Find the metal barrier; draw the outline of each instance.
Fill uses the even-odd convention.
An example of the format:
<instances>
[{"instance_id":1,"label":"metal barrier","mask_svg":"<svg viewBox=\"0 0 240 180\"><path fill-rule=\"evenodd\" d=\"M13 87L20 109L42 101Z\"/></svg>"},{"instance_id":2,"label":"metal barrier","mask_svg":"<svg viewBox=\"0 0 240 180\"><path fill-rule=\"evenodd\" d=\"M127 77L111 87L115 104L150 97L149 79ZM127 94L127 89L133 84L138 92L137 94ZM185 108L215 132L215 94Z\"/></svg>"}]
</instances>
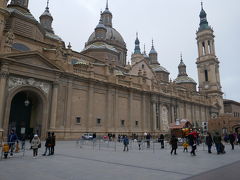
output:
<instances>
[{"instance_id":1,"label":"metal barrier","mask_svg":"<svg viewBox=\"0 0 240 180\"><path fill-rule=\"evenodd\" d=\"M4 156L3 147L6 143L8 146L11 144L11 147L9 147L8 156L9 157L11 157L11 154L21 154L22 152L22 157L26 156L25 155L25 143L24 146L22 141L14 142L15 143L9 142L3 142L2 140L1 144L2 142L1 151L1 157L0 159L2 160ZM18 142L21 142L21 146L22 145L20 149L20 143Z\"/></svg>"},{"instance_id":2,"label":"metal barrier","mask_svg":"<svg viewBox=\"0 0 240 180\"><path fill-rule=\"evenodd\" d=\"M117 141L117 139L111 140L106 140L98 138L98 139L87 140L83 139L77 139L76 142L76 146L80 148L80 149L85 148L87 148L94 151L95 150L104 150L119 151L123 151L124 146L122 142ZM153 140L149 141L150 145L148 148L147 141L148 140L143 140L140 142L139 142L136 140L129 140L129 143L128 148L131 152L131 150L151 151L152 151L154 154L156 150L160 150L161 148L161 143L159 143L157 139L151 139ZM170 146L168 142L166 140L164 149L170 149ZM140 149L139 147L140 144Z\"/></svg>"}]
</instances>

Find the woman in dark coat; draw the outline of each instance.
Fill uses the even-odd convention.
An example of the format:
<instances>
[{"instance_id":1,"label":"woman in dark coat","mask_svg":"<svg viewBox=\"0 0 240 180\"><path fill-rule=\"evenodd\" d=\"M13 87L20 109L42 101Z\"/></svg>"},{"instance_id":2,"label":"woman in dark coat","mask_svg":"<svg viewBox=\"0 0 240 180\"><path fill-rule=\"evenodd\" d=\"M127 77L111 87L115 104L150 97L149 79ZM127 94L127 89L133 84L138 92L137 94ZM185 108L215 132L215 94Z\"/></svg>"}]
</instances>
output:
<instances>
[{"instance_id":1,"label":"woman in dark coat","mask_svg":"<svg viewBox=\"0 0 240 180\"><path fill-rule=\"evenodd\" d=\"M159 140L161 144L161 148L164 149L164 136L165 135L161 134Z\"/></svg>"},{"instance_id":2,"label":"woman in dark coat","mask_svg":"<svg viewBox=\"0 0 240 180\"><path fill-rule=\"evenodd\" d=\"M171 138L170 143L172 147L171 154L171 156L174 150L174 154L177 155L176 151L178 146L178 144L177 146L178 140L175 136L174 134Z\"/></svg>"},{"instance_id":3,"label":"woman in dark coat","mask_svg":"<svg viewBox=\"0 0 240 180\"><path fill-rule=\"evenodd\" d=\"M188 136L189 142L189 144L192 148L191 153L190 151L191 155L196 156L195 152L196 148L196 144L197 146L196 142L196 138L193 134L189 134Z\"/></svg>"},{"instance_id":4,"label":"woman in dark coat","mask_svg":"<svg viewBox=\"0 0 240 180\"><path fill-rule=\"evenodd\" d=\"M206 144L208 147L208 153L213 153L211 151L212 143L213 145L213 140L211 135L208 131L206 138Z\"/></svg>"}]
</instances>

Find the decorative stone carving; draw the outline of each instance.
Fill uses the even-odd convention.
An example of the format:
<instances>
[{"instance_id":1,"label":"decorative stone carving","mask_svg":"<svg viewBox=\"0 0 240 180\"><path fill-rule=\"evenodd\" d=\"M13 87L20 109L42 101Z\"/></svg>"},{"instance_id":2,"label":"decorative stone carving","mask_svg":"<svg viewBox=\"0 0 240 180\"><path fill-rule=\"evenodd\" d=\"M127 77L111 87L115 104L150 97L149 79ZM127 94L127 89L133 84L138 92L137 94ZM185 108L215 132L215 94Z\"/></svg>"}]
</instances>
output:
<instances>
[{"instance_id":1,"label":"decorative stone carving","mask_svg":"<svg viewBox=\"0 0 240 180\"><path fill-rule=\"evenodd\" d=\"M4 72L0 72L0 78L7 78L9 74L8 72L2 71Z\"/></svg>"},{"instance_id":2,"label":"decorative stone carving","mask_svg":"<svg viewBox=\"0 0 240 180\"><path fill-rule=\"evenodd\" d=\"M7 46L12 46L13 42L14 42L15 36L12 29L11 29L6 33L6 37L5 42Z\"/></svg>"},{"instance_id":3,"label":"decorative stone carving","mask_svg":"<svg viewBox=\"0 0 240 180\"><path fill-rule=\"evenodd\" d=\"M163 127L162 125L162 130L166 132L167 131L169 130L168 113L168 110L166 106L162 106L162 114L161 112L162 116L162 121Z\"/></svg>"},{"instance_id":4,"label":"decorative stone carving","mask_svg":"<svg viewBox=\"0 0 240 180\"><path fill-rule=\"evenodd\" d=\"M13 77L9 77L8 84L8 89L9 91L17 87L25 86L27 85L35 87L40 89L45 92L44 93L48 94L49 93L50 85L47 83L35 80L34 78L27 78Z\"/></svg>"}]
</instances>

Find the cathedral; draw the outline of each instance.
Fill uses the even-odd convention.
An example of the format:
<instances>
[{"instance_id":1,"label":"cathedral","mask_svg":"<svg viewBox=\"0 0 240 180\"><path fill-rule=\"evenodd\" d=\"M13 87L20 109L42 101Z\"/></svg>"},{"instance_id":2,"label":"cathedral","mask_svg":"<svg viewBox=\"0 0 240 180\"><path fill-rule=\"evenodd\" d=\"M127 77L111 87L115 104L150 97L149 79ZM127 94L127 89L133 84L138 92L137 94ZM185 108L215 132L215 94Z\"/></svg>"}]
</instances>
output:
<instances>
[{"instance_id":1,"label":"cathedral","mask_svg":"<svg viewBox=\"0 0 240 180\"><path fill-rule=\"evenodd\" d=\"M184 119L190 122L194 127L199 128L211 118L216 118L224 112L223 100L219 72L219 61L215 53L214 32L207 20L207 15L202 6L200 14L200 24L197 30L196 37L198 48L198 56L196 60L196 67L199 85L187 74L187 68L181 56L178 68L180 74L173 80L169 79L170 72L158 62L158 54L152 41L152 47L149 53L140 50L140 41L137 34L134 52L131 57L131 63L127 63L127 46L122 35L112 26L113 15L109 8L108 3L96 22L96 26L81 52L77 52L72 49L71 44L66 44L54 31L52 26L53 18L48 5L37 21L28 8L29 0L0 0L0 130L5 138L10 129L15 129L18 135L29 135L37 132L43 139L48 131L55 132L59 139L71 139L79 137L84 133L89 132L99 135L112 134L137 134L150 133L155 136L161 133L168 134L170 130L170 125Z\"/></svg>"}]
</instances>

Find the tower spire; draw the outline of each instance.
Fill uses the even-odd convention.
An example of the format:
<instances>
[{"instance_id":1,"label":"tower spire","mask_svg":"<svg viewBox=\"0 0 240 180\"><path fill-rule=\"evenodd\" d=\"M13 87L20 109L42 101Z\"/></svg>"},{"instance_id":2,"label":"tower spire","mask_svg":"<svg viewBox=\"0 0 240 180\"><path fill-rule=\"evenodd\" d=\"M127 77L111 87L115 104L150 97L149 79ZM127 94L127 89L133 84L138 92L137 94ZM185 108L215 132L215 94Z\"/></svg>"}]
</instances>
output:
<instances>
[{"instance_id":1,"label":"tower spire","mask_svg":"<svg viewBox=\"0 0 240 180\"><path fill-rule=\"evenodd\" d=\"M207 29L210 29L210 25L209 27L207 19L207 14L203 8L203 3L201 0L201 11L199 16L200 18L200 24L199 31Z\"/></svg>"},{"instance_id":2,"label":"tower spire","mask_svg":"<svg viewBox=\"0 0 240 180\"><path fill-rule=\"evenodd\" d=\"M108 6L108 0L106 2L106 9L108 10L109 9Z\"/></svg>"},{"instance_id":3,"label":"tower spire","mask_svg":"<svg viewBox=\"0 0 240 180\"><path fill-rule=\"evenodd\" d=\"M134 54L141 54L140 46L140 42L138 38L138 32L136 32L136 36L135 45Z\"/></svg>"},{"instance_id":4,"label":"tower spire","mask_svg":"<svg viewBox=\"0 0 240 180\"><path fill-rule=\"evenodd\" d=\"M49 0L47 0L47 7L45 8L49 9Z\"/></svg>"},{"instance_id":5,"label":"tower spire","mask_svg":"<svg viewBox=\"0 0 240 180\"><path fill-rule=\"evenodd\" d=\"M40 23L44 28L46 30L49 32L54 33L52 26L53 18L49 10L49 0L47 0L47 5L44 12L40 17Z\"/></svg>"}]
</instances>

